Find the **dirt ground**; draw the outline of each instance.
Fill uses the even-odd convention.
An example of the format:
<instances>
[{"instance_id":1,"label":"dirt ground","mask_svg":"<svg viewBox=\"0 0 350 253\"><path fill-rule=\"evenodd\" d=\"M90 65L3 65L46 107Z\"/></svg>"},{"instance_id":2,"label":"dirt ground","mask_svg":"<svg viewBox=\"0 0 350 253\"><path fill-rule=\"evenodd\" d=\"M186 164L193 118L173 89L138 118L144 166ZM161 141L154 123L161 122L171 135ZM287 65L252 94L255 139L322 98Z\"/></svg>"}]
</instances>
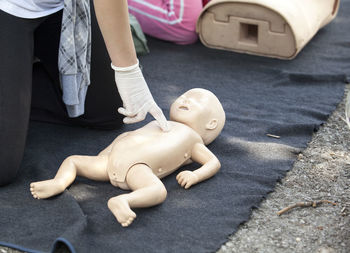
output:
<instances>
[{"instance_id":1,"label":"dirt ground","mask_svg":"<svg viewBox=\"0 0 350 253\"><path fill-rule=\"evenodd\" d=\"M276 185L275 191L269 194L267 198L263 201L258 209L253 210L250 220L241 226L237 232L219 249L218 253L238 252L243 253L269 253L273 252L294 253L350 253L350 131L344 120L343 122L345 98L326 122L313 137L307 148L300 154L292 169L281 182ZM315 207L297 207L279 216L275 213L286 207L299 202L317 201L326 200L336 203L335 207L328 203L323 203ZM0 253L16 253L22 252L0 246ZM346 90L350 89L349 84Z\"/></svg>"},{"instance_id":2,"label":"dirt ground","mask_svg":"<svg viewBox=\"0 0 350 253\"><path fill-rule=\"evenodd\" d=\"M307 148L299 156L292 169L281 182L276 185L275 191L268 195L259 208L254 210L249 221L241 225L237 233L230 237L228 242L222 246L218 253L235 252L244 253L248 252L261 253L265 252L302 253L350 253L350 131L344 120L344 110L345 98L327 121L313 137ZM327 203L321 204L316 207L297 207L279 216L275 212L298 202L317 201L319 200L328 200L336 203L336 207ZM348 85L346 91L350 90Z\"/></svg>"}]
</instances>

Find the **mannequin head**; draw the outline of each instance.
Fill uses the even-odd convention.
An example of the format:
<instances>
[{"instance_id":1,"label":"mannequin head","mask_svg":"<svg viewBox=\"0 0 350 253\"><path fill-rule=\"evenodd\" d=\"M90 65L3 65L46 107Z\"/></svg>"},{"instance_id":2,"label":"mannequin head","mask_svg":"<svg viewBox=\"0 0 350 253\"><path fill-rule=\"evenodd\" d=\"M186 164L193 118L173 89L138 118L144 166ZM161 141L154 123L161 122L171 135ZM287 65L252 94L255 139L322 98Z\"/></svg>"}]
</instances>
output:
<instances>
[{"instance_id":1,"label":"mannequin head","mask_svg":"<svg viewBox=\"0 0 350 253\"><path fill-rule=\"evenodd\" d=\"M170 119L187 125L193 129L201 136L203 140L206 145L212 142L220 133L224 125L225 121L225 113L221 104L217 97L211 92L207 90L199 88L195 88L188 91L175 100L171 106L170 111Z\"/></svg>"}]
</instances>

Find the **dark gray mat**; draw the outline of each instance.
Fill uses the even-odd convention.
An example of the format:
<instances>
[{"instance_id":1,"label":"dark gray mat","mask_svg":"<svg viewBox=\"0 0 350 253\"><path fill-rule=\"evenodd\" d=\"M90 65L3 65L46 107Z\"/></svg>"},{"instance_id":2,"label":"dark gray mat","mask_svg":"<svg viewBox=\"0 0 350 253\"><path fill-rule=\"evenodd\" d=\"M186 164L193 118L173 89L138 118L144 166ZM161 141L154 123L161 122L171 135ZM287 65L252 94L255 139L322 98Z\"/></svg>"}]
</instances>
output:
<instances>
[{"instance_id":1,"label":"dark gray mat","mask_svg":"<svg viewBox=\"0 0 350 253\"><path fill-rule=\"evenodd\" d=\"M227 122L222 134L209 148L215 153L222 163L222 169L215 177L188 190L182 189L175 180L175 174L163 179L169 194L167 200L161 205L151 208L135 210L138 216L130 228L122 228L109 211L106 204L108 199L123 192L107 183L102 183L79 179L64 193L48 200L34 200L29 191L29 182L53 178L62 161L71 154L95 155L120 133L141 126L136 124L117 131L100 131L34 122L31 123L27 145L20 175L16 183L0 189L0 244L25 248L29 251L49 251L56 247L52 244L64 242L75 252L212 252L219 248L226 240L229 235L235 232L240 224L248 219L251 212L269 192L273 191L275 183L291 168L296 156L307 144L313 132L324 122L343 96L345 82L350 70L350 21L346 14L350 12L350 0L343 0L341 4L339 15L335 21L319 32L294 61L283 61L208 49L199 43L189 46L179 46L156 40L150 39L151 54L141 58L145 76L156 100L168 116L170 103L179 95L192 87L202 87L211 90L220 98L226 111ZM267 133L282 136L278 139L267 137ZM195 169L197 165L191 165L185 169Z\"/></svg>"}]
</instances>

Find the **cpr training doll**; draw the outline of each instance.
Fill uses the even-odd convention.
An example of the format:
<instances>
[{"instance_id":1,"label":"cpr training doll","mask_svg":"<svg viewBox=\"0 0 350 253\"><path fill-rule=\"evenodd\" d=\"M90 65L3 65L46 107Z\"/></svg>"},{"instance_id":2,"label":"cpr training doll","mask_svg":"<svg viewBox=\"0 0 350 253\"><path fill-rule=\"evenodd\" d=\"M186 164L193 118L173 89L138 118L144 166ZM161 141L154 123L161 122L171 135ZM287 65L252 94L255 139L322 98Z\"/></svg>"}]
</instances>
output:
<instances>
[{"instance_id":1,"label":"cpr training doll","mask_svg":"<svg viewBox=\"0 0 350 253\"><path fill-rule=\"evenodd\" d=\"M167 192L160 179L172 173L180 167L193 161L202 165L199 169L192 171L181 171L176 178L179 184L186 189L198 183L211 177L217 173L220 167L220 162L212 152L205 146L212 142L220 133L225 123L225 113L221 104L213 93L204 89L196 88L188 91L182 95L170 106L170 131L166 132L162 131L155 120L138 129L121 134L106 148L96 156L88 156L72 155L65 159L61 165L56 175L53 179L31 183L30 190L34 198L39 199L47 198L61 193L75 180L76 176L82 176L93 180L108 181L113 185L125 190L131 190L130 193L120 195L109 199L108 206L120 224L125 227L130 225L137 216L130 208L148 207L162 203L166 199Z\"/></svg>"}]
</instances>

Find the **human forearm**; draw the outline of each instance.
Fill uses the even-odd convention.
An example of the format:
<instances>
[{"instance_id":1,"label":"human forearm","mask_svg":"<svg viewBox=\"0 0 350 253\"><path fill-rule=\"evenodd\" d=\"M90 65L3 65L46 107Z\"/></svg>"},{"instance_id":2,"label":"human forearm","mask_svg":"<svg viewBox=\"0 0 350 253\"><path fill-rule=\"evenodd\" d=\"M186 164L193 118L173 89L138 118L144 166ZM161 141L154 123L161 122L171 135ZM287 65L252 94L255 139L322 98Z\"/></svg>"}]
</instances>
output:
<instances>
[{"instance_id":1,"label":"human forearm","mask_svg":"<svg viewBox=\"0 0 350 253\"><path fill-rule=\"evenodd\" d=\"M168 131L169 127L165 117L162 111L155 102L151 94L147 84L140 69L132 37L129 21L127 0L94 0L95 12L109 55L112 61L111 67L115 70L115 79L118 90L123 102L123 107L117 111L126 116L123 121L126 123L133 123L141 121L145 118L148 112L157 120L162 130Z\"/></svg>"},{"instance_id":2,"label":"human forearm","mask_svg":"<svg viewBox=\"0 0 350 253\"><path fill-rule=\"evenodd\" d=\"M109 55L112 61L113 65L120 67L124 67L133 65L137 63L136 53L133 42L130 27L128 15L128 11L127 0L94 0L94 4L97 20L105 42Z\"/></svg>"}]
</instances>

